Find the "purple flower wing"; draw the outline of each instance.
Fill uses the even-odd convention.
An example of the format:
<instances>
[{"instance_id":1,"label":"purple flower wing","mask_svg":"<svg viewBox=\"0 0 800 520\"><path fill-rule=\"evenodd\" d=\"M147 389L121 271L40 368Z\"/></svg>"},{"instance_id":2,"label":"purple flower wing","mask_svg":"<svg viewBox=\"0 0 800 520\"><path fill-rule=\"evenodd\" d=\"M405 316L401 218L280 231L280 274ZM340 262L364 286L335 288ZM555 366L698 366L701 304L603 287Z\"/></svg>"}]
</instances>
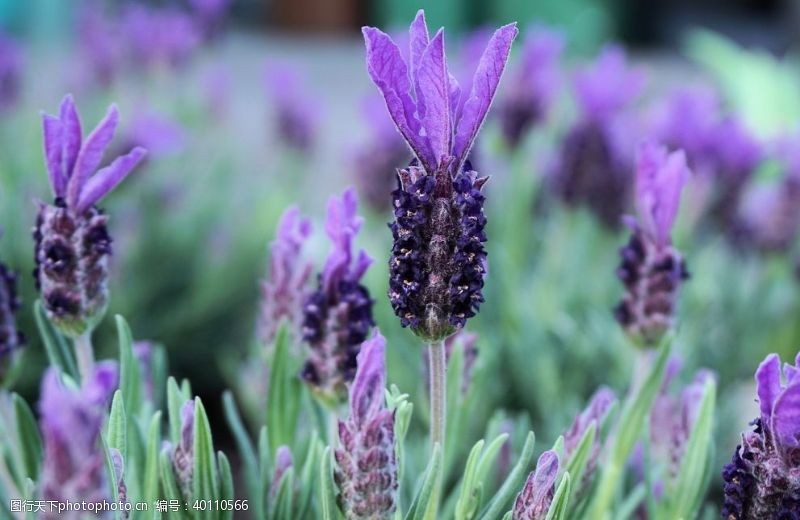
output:
<instances>
[{"instance_id":1,"label":"purple flower wing","mask_svg":"<svg viewBox=\"0 0 800 520\"><path fill-rule=\"evenodd\" d=\"M100 164L105 150L113 138L119 117L118 110L114 104L108 110L105 116L87 138L78 156L73 173L69 181L67 193L67 202L69 206L77 206L83 187L87 180Z\"/></svg>"},{"instance_id":2,"label":"purple flower wing","mask_svg":"<svg viewBox=\"0 0 800 520\"><path fill-rule=\"evenodd\" d=\"M773 353L766 357L764 361L760 364L756 372L755 376L757 387L757 392L762 420L765 424L769 424L775 402L781 391L781 381L780 360L777 354Z\"/></svg>"},{"instance_id":3,"label":"purple flower wing","mask_svg":"<svg viewBox=\"0 0 800 520\"><path fill-rule=\"evenodd\" d=\"M669 236L678 212L681 192L689 176L689 172L686 162L686 158L683 150L678 150L669 154L661 172L659 171L658 202L654 210L653 218L656 230L656 238L659 244L664 245L669 242Z\"/></svg>"},{"instance_id":4,"label":"purple flower wing","mask_svg":"<svg viewBox=\"0 0 800 520\"><path fill-rule=\"evenodd\" d=\"M62 144L63 148L62 157L65 180L66 182L72 174L82 143L82 131L80 119L73 99L71 95L67 95L62 102L60 109L60 117L63 128L63 139Z\"/></svg>"},{"instance_id":5,"label":"purple flower wing","mask_svg":"<svg viewBox=\"0 0 800 520\"><path fill-rule=\"evenodd\" d=\"M385 363L384 354L386 341L384 337L376 330L372 337L363 343L357 358L357 369L350 395L351 416L356 424L363 424L371 417L380 411L383 405L385 381Z\"/></svg>"},{"instance_id":6,"label":"purple flower wing","mask_svg":"<svg viewBox=\"0 0 800 520\"><path fill-rule=\"evenodd\" d=\"M511 44L518 33L517 24L513 23L502 27L495 32L481 57L473 79L472 86L469 96L464 105L456 133L453 153L456 157L456 169L460 168L472 147L475 139L482 124L485 119L496 91L510 52Z\"/></svg>"},{"instance_id":7,"label":"purple flower wing","mask_svg":"<svg viewBox=\"0 0 800 520\"><path fill-rule=\"evenodd\" d=\"M414 75L421 62L422 56L429 43L429 35L424 13L424 10L420 9L417 14L409 29L409 45L410 49L409 62L409 67Z\"/></svg>"},{"instance_id":8,"label":"purple flower wing","mask_svg":"<svg viewBox=\"0 0 800 520\"><path fill-rule=\"evenodd\" d=\"M51 187L56 197L64 197L66 188L66 177L63 168L63 149L62 145L63 139L63 125L59 119L47 114L42 114L44 154Z\"/></svg>"},{"instance_id":9,"label":"purple flower wing","mask_svg":"<svg viewBox=\"0 0 800 520\"><path fill-rule=\"evenodd\" d=\"M118 157L108 166L100 170L86 181L81 191L76 208L77 212L83 212L94 204L111 191L134 169L145 156L147 152L144 148L136 147L132 151L125 155Z\"/></svg>"},{"instance_id":10,"label":"purple flower wing","mask_svg":"<svg viewBox=\"0 0 800 520\"><path fill-rule=\"evenodd\" d=\"M777 398L774 403L773 413L771 421L771 428L779 446L792 448L800 445L800 381L795 381L784 390Z\"/></svg>"},{"instance_id":11,"label":"purple flower wing","mask_svg":"<svg viewBox=\"0 0 800 520\"><path fill-rule=\"evenodd\" d=\"M444 43L444 32L440 29L423 53L415 77L417 101L417 110L426 134L427 148L430 155L431 166L438 166L442 158L450 155L450 151L452 135L452 123L450 119L450 83L445 60Z\"/></svg>"}]
</instances>

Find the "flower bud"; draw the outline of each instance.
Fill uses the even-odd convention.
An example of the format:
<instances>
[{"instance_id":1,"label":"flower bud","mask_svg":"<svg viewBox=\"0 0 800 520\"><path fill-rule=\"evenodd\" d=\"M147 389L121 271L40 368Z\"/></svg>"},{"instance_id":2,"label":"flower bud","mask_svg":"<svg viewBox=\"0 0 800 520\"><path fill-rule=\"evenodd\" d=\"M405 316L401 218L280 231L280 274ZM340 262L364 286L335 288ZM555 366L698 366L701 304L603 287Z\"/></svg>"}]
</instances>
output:
<instances>
[{"instance_id":1,"label":"flower bud","mask_svg":"<svg viewBox=\"0 0 800 520\"><path fill-rule=\"evenodd\" d=\"M176 480L185 500L189 501L192 495L193 483L194 457L194 417L195 405L194 400L187 400L181 409L181 434L179 443L174 449L172 455L173 470L175 475Z\"/></svg>"},{"instance_id":2,"label":"flower bud","mask_svg":"<svg viewBox=\"0 0 800 520\"><path fill-rule=\"evenodd\" d=\"M555 451L549 450L542 453L537 462L535 471L530 473L522 490L517 496L514 505L512 516L512 520L542 520L546 518L555 493L555 484L559 471L559 458Z\"/></svg>"}]
</instances>

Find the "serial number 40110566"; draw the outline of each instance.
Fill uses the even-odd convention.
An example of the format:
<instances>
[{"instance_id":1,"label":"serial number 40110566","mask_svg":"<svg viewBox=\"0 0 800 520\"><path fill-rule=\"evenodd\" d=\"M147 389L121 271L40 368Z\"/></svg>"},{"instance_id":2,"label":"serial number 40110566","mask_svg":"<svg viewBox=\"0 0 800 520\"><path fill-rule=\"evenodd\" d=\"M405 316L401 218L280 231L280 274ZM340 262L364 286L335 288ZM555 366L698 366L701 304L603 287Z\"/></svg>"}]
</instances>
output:
<instances>
[{"instance_id":1,"label":"serial number 40110566","mask_svg":"<svg viewBox=\"0 0 800 520\"><path fill-rule=\"evenodd\" d=\"M193 510L206 511L248 511L248 500L195 500L191 506Z\"/></svg>"}]
</instances>

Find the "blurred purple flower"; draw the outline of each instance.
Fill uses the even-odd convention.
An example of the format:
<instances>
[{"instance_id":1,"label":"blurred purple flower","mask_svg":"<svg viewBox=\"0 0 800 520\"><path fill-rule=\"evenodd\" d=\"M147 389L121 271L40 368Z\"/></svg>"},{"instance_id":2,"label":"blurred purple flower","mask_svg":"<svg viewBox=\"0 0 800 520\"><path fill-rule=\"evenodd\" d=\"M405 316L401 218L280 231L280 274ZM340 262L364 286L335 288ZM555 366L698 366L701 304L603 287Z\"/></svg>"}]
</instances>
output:
<instances>
[{"instance_id":1,"label":"blurred purple flower","mask_svg":"<svg viewBox=\"0 0 800 520\"><path fill-rule=\"evenodd\" d=\"M143 394L145 400L153 403L154 397L154 373L153 358L155 345L149 341L135 341L132 348L134 356L139 364Z\"/></svg>"},{"instance_id":2,"label":"blurred purple flower","mask_svg":"<svg viewBox=\"0 0 800 520\"><path fill-rule=\"evenodd\" d=\"M366 44L368 73L383 96L391 118L416 157L415 164L398 171L400 186L393 193L396 220L391 225L394 241L390 266L390 301L403 326L408 326L425 341L440 341L465 325L467 319L475 315L481 302L485 271L485 241L482 187L487 178L480 178L466 160L493 100L517 30L515 24L506 25L495 32L480 59L470 91L460 110L462 93L457 81L448 71L443 29L430 39L423 11L419 10L409 29L409 52L407 61L397 46L387 34L373 27L362 28Z\"/></svg>"},{"instance_id":3,"label":"blurred purple flower","mask_svg":"<svg viewBox=\"0 0 800 520\"><path fill-rule=\"evenodd\" d=\"M186 130L177 122L169 118L150 111L138 110L134 114L129 125L125 128L119 148L124 150L139 147L146 149L149 155L155 157L173 155L179 153L186 147Z\"/></svg>"},{"instance_id":4,"label":"blurred purple flower","mask_svg":"<svg viewBox=\"0 0 800 520\"><path fill-rule=\"evenodd\" d=\"M561 33L545 28L536 28L525 39L518 63L499 109L501 128L506 140L512 148L517 146L524 135L531 127L543 123L560 88L561 76L559 62L564 46L564 38Z\"/></svg>"},{"instance_id":5,"label":"blurred purple flower","mask_svg":"<svg viewBox=\"0 0 800 520\"><path fill-rule=\"evenodd\" d=\"M81 502L98 503L111 500L103 448L100 442L101 430L105 418L108 402L118 383L118 371L115 363L103 362L95 366L93 375L85 381L80 388L69 387L60 381L56 369L50 368L45 375L42 384L40 405L40 422L44 446L44 456L40 482L41 496L43 500L74 503ZM73 519L84 518L81 512L66 513L46 512L41 518L66 518Z\"/></svg>"},{"instance_id":6,"label":"blurred purple flower","mask_svg":"<svg viewBox=\"0 0 800 520\"><path fill-rule=\"evenodd\" d=\"M270 499L274 499L277 494L282 479L287 470L289 470L293 465L293 457L290 448L287 446L283 445L278 448L275 457L274 469L268 495Z\"/></svg>"},{"instance_id":7,"label":"blurred purple flower","mask_svg":"<svg viewBox=\"0 0 800 520\"><path fill-rule=\"evenodd\" d=\"M752 432L742 435L742 443L736 448L731 463L725 466L722 475L725 482L722 513L725 518L749 520L772 518L795 518L800 510L800 376L800 354L793 365L785 364L782 368L778 355L770 353L760 365L755 375L760 414L753 422L754 428Z\"/></svg>"},{"instance_id":8,"label":"blurred purple flower","mask_svg":"<svg viewBox=\"0 0 800 520\"><path fill-rule=\"evenodd\" d=\"M594 393L585 409L575 417L572 424L564 434L564 454L568 466L575 454L582 438L591 425L595 425L596 431L594 441L581 482L573 482L573 495L578 501L588 489L594 476L601 449L601 429L608 414L617 401L615 393L607 387L601 387Z\"/></svg>"},{"instance_id":9,"label":"blurred purple flower","mask_svg":"<svg viewBox=\"0 0 800 520\"><path fill-rule=\"evenodd\" d=\"M265 73L265 85L273 107L275 119L275 128L282 143L298 151L306 153L310 152L315 145L321 112L322 108L318 99L308 92L305 82L299 70L287 63L269 63Z\"/></svg>"},{"instance_id":10,"label":"blurred purple flower","mask_svg":"<svg viewBox=\"0 0 800 520\"><path fill-rule=\"evenodd\" d=\"M230 71L221 63L215 63L207 68L202 75L201 83L209 113L214 120L219 121L224 118L228 110L231 87Z\"/></svg>"},{"instance_id":11,"label":"blurred purple flower","mask_svg":"<svg viewBox=\"0 0 800 520\"><path fill-rule=\"evenodd\" d=\"M91 0L86 0L81 3L78 11L76 33L80 57L81 72L90 83L106 87L113 82L124 62L124 42L120 37L120 22L103 9L103 3Z\"/></svg>"},{"instance_id":12,"label":"blurred purple flower","mask_svg":"<svg viewBox=\"0 0 800 520\"><path fill-rule=\"evenodd\" d=\"M646 346L655 346L672 325L680 286L688 277L687 268L679 252L671 246L670 232L677 214L682 189L690 174L682 151L667 153L666 149L648 141L640 145L637 156L636 195L637 220L631 217L625 218L632 232L629 243L620 250L621 262L616 272L626 289L625 295L614 311L617 320L631 337Z\"/></svg>"},{"instance_id":13,"label":"blurred purple flower","mask_svg":"<svg viewBox=\"0 0 800 520\"><path fill-rule=\"evenodd\" d=\"M191 16L179 10L168 8L154 8L136 3L127 6L120 18L122 36L128 45L133 63L144 68L169 66L174 67L184 64L197 48L201 40L199 31Z\"/></svg>"},{"instance_id":14,"label":"blurred purple flower","mask_svg":"<svg viewBox=\"0 0 800 520\"><path fill-rule=\"evenodd\" d=\"M43 115L44 153L51 187L55 197L53 205L41 204L34 233L36 266L34 275L50 320L69 336L77 336L94 326L104 312L107 302L107 264L111 249L111 240L106 227L107 217L95 205L119 184L143 158L147 152L138 146L125 155L115 158L108 166L98 169L103 159L103 153L112 140L119 118L116 106L112 105L96 128L83 140L80 119L72 97L68 95L62 100L59 116Z\"/></svg>"},{"instance_id":15,"label":"blurred purple flower","mask_svg":"<svg viewBox=\"0 0 800 520\"><path fill-rule=\"evenodd\" d=\"M230 7L232 0L189 0L189 3L205 36L210 38L216 35L220 29Z\"/></svg>"},{"instance_id":16,"label":"blurred purple flower","mask_svg":"<svg viewBox=\"0 0 800 520\"><path fill-rule=\"evenodd\" d=\"M636 100L643 85L643 76L639 71L629 69L623 50L615 46L607 46L601 53L595 62L578 72L573 84L580 115L578 120L566 135L560 150L552 180L553 188L558 196L571 206L586 205L607 227L616 227L628 203L629 196L631 161L628 150L633 148L630 136L634 133L635 123L627 117L626 110Z\"/></svg>"},{"instance_id":17,"label":"blurred purple flower","mask_svg":"<svg viewBox=\"0 0 800 520\"><path fill-rule=\"evenodd\" d=\"M17 329L15 315L21 305L21 300L17 291L17 275L0 261L0 383L4 383L5 377L15 361L16 353L21 349L25 342L24 335Z\"/></svg>"},{"instance_id":18,"label":"blurred purple flower","mask_svg":"<svg viewBox=\"0 0 800 520\"><path fill-rule=\"evenodd\" d=\"M546 450L538 459L535 470L529 474L522 490L517 496L513 509L512 520L542 520L546 518L555 493L555 483L560 469L558 454L552 450Z\"/></svg>"},{"instance_id":19,"label":"blurred purple flower","mask_svg":"<svg viewBox=\"0 0 800 520\"><path fill-rule=\"evenodd\" d=\"M386 408L384 400L385 383L385 340L376 329L373 337L363 343L358 358L358 368L350 393L350 412L347 421L339 421L339 444L334 451L335 461L334 478L339 490L338 501L347 518L360 519L389 519L396 510L398 485L394 432L394 412Z\"/></svg>"},{"instance_id":20,"label":"blurred purple flower","mask_svg":"<svg viewBox=\"0 0 800 520\"><path fill-rule=\"evenodd\" d=\"M258 336L263 345L271 345L282 320L286 319L292 331L299 333L303 314L303 302L306 295L308 278L311 272L311 264L302 258L301 250L311 233L312 227L310 220L302 217L297 207L293 206L284 211L278 224L276 237L270 245L270 260L268 277L261 283L262 299L258 327Z\"/></svg>"},{"instance_id":21,"label":"blurred purple flower","mask_svg":"<svg viewBox=\"0 0 800 520\"><path fill-rule=\"evenodd\" d=\"M363 249L356 256L353 252L353 241L364 220L357 216L357 197L354 189L350 188L339 197L331 197L328 204L325 229L332 246L323 270L319 276L317 289L306 298L303 307L303 336L310 349L309 355L301 375L317 395L330 402L339 402L346 394L345 384L354 378L356 370L356 359L361 345L374 323L372 316L373 302L366 287L361 284L361 279L373 260Z\"/></svg>"},{"instance_id":22,"label":"blurred purple flower","mask_svg":"<svg viewBox=\"0 0 800 520\"><path fill-rule=\"evenodd\" d=\"M23 69L24 62L22 49L16 42L7 36L0 32L0 114L16 105L21 93Z\"/></svg>"}]
</instances>

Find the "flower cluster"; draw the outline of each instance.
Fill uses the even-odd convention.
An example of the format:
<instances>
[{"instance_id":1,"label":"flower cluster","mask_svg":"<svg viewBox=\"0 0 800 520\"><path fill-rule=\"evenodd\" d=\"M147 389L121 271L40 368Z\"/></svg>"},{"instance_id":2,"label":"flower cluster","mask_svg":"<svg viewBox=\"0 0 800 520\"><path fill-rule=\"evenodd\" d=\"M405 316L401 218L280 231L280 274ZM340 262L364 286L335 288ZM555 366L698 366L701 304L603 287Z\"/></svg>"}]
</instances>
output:
<instances>
[{"instance_id":1,"label":"flower cluster","mask_svg":"<svg viewBox=\"0 0 800 520\"><path fill-rule=\"evenodd\" d=\"M514 23L495 31L480 60L469 93L463 99L459 85L448 72L442 29L431 39L421 10L410 27L409 60L405 60L400 50L388 35L375 28L365 27L363 32L367 48L367 68L370 76L382 94L392 119L416 158L410 167L398 171L399 186L393 193L395 221L391 225L394 241L390 263L390 301L403 326L408 326L425 341L439 341L463 326L475 314L483 300L482 291L485 273L485 242L482 186L487 180L473 171L467 159L496 92L517 29Z\"/></svg>"},{"instance_id":2,"label":"flower cluster","mask_svg":"<svg viewBox=\"0 0 800 520\"><path fill-rule=\"evenodd\" d=\"M737 446L731 461L723 470L725 500L722 510L723 517L729 520L784 519L796 519L800 507L800 408L800 355L793 365L786 364L782 370L779 356L771 353L761 364L756 373L757 392L761 415L753 421L754 431L742 435L742 443Z\"/></svg>"},{"instance_id":3,"label":"flower cluster","mask_svg":"<svg viewBox=\"0 0 800 520\"><path fill-rule=\"evenodd\" d=\"M346 383L352 380L356 372L356 359L361 345L374 323L372 316L373 302L365 286L361 284L361 279L373 260L362 249L356 257L353 253L353 241L363 222L357 215L357 196L352 188L345 191L341 197L332 197L328 204L325 230L333 246L322 272L319 276L317 289L308 296L303 305L303 319L302 328L303 338L310 348L309 356L302 371L301 376L318 396L327 401L338 402L346 395Z\"/></svg>"},{"instance_id":4,"label":"flower cluster","mask_svg":"<svg viewBox=\"0 0 800 520\"><path fill-rule=\"evenodd\" d=\"M107 166L100 168L104 151L112 140L118 121L118 113L115 106L111 106L103 119L83 142L80 118L72 98L68 96L63 99L58 117L43 114L44 144L45 159L55 200L53 204L40 204L34 235L36 268L34 273L48 317L67 335L77 336L92 328L104 313L107 302L107 264L111 249L111 240L106 227L108 217L94 205L117 186L144 157L146 153L143 148L138 147L114 160Z\"/></svg>"},{"instance_id":5,"label":"flower cluster","mask_svg":"<svg viewBox=\"0 0 800 520\"><path fill-rule=\"evenodd\" d=\"M385 339L377 332L362 345L358 360L358 369L350 393L350 413L347 421L339 421L339 445L334 451L336 464L333 477L339 489L338 500L340 507L348 520L391 518L397 506L396 498L398 483L394 435L394 412L387 409L384 402L385 382Z\"/></svg>"},{"instance_id":6,"label":"flower cluster","mask_svg":"<svg viewBox=\"0 0 800 520\"><path fill-rule=\"evenodd\" d=\"M559 471L559 461L558 454L552 450L546 450L538 459L535 470L529 474L522 490L517 496L514 505L512 516L512 520L542 520L546 518L555 493L555 484Z\"/></svg>"},{"instance_id":7,"label":"flower cluster","mask_svg":"<svg viewBox=\"0 0 800 520\"><path fill-rule=\"evenodd\" d=\"M630 336L642 344L651 346L657 344L665 332L672 327L679 288L682 282L688 278L688 272L680 253L672 247L670 235L678 210L682 189L689 175L683 152L679 151L668 154L665 149L647 141L641 145L637 154L636 175L636 204L638 219L627 217L626 221L632 232L629 243L620 250L621 262L616 272L626 289L625 295L614 311L616 318Z\"/></svg>"}]
</instances>

